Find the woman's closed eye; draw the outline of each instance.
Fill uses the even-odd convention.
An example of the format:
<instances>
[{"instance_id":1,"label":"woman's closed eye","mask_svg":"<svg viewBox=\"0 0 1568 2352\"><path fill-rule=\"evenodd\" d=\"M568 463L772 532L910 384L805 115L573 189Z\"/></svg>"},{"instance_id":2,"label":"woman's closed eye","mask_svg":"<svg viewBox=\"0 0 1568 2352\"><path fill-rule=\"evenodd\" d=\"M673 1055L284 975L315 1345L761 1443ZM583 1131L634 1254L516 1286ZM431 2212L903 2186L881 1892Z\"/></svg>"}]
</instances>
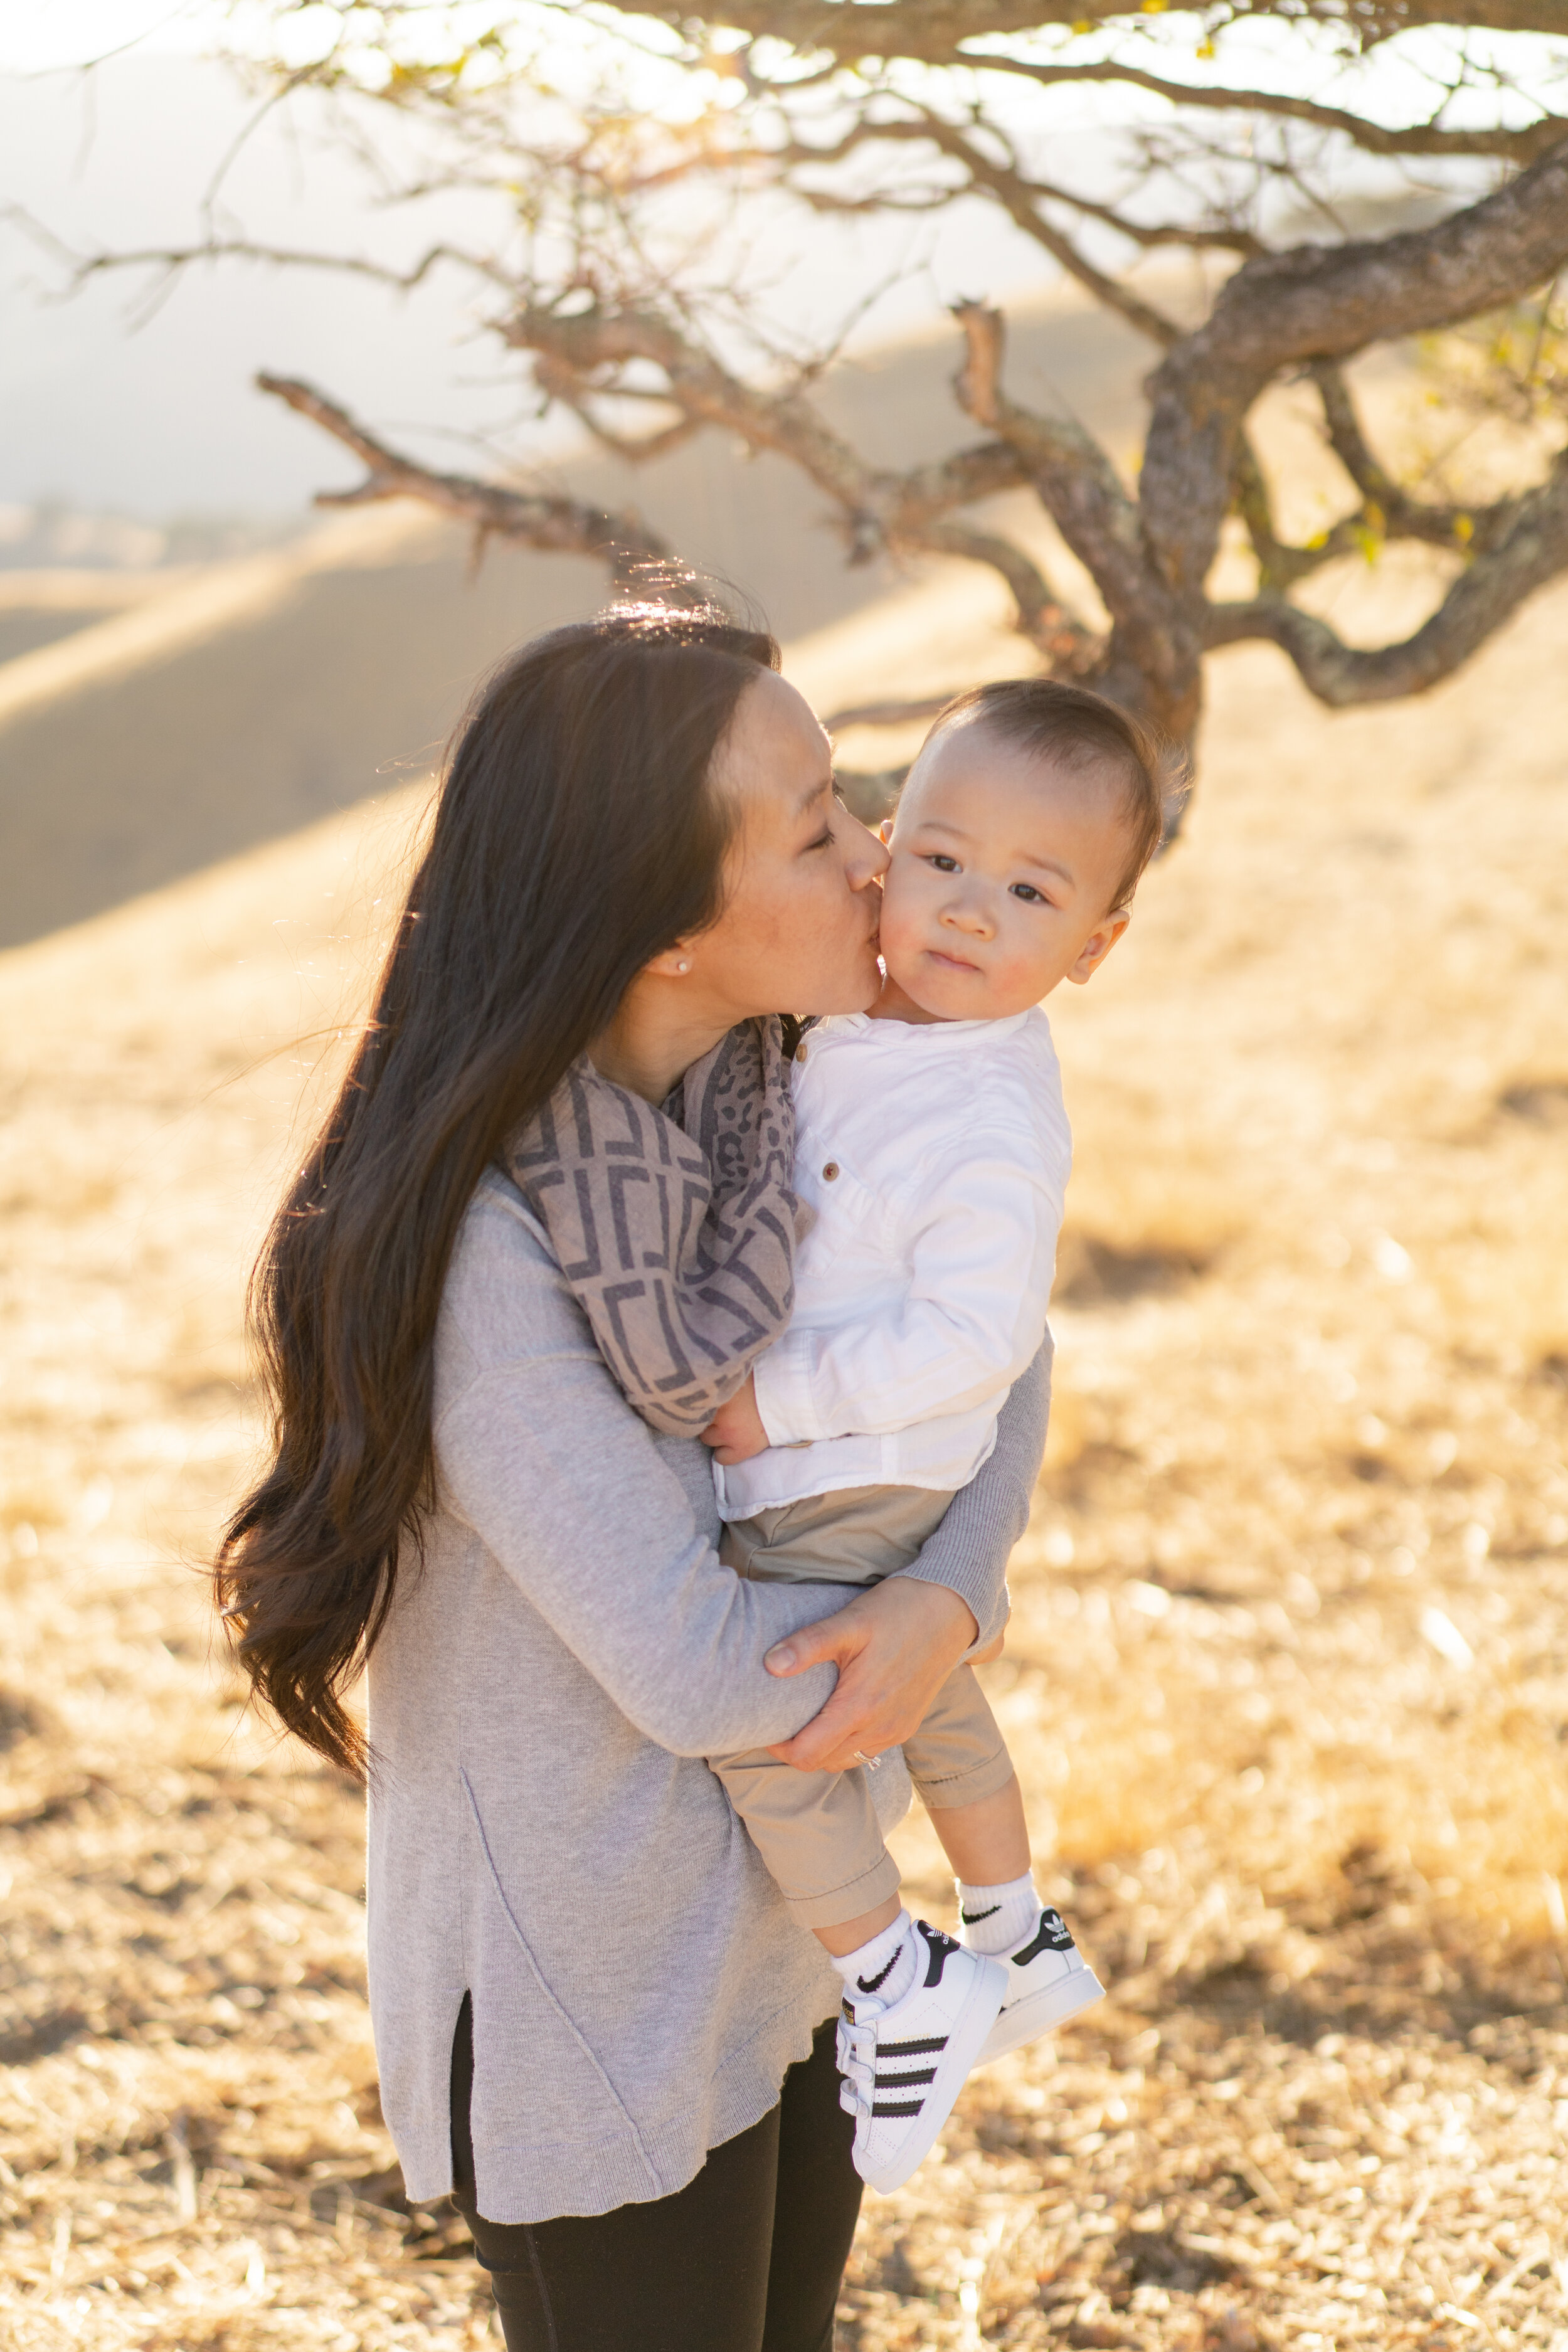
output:
<instances>
[{"instance_id":1,"label":"woman's closed eye","mask_svg":"<svg viewBox=\"0 0 1568 2352\"><path fill-rule=\"evenodd\" d=\"M806 854L831 846L837 837L834 825L834 815L840 811L847 812L847 805L836 778L831 785L832 798L830 812L821 833L805 845Z\"/></svg>"}]
</instances>

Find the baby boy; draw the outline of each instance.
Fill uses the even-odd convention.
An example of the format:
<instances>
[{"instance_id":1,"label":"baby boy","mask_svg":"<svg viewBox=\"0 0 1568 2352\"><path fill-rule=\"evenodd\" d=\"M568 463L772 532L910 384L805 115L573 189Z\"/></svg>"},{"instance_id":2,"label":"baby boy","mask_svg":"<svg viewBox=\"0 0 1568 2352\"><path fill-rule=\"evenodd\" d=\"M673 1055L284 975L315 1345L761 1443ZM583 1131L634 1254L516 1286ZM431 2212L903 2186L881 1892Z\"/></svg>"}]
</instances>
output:
<instances>
[{"instance_id":1,"label":"baby boy","mask_svg":"<svg viewBox=\"0 0 1568 2352\"><path fill-rule=\"evenodd\" d=\"M1163 833L1160 753L1142 730L1110 702L1070 684L1031 678L980 688L958 697L936 720L889 821L879 944L886 981L868 1013L825 1019L807 1031L795 1066L795 1189L816 1217L797 1253L794 1317L710 1428L728 1563L749 1578L866 1585L909 1565L993 1448L1001 1403L1042 1346L1071 1147L1043 999L1064 980L1086 983L1127 927L1133 890ZM1059 1914L1040 1903L1019 1784L991 1711L967 1664L952 1675L903 1754L959 1882L962 1944L909 1916L878 1824L866 1772L802 1774L762 1751L710 1759L791 1908L831 1954L845 1984L838 2051L861 2175L884 2191L904 2181L933 2143L970 2069L1059 2024L1101 1995Z\"/></svg>"}]
</instances>

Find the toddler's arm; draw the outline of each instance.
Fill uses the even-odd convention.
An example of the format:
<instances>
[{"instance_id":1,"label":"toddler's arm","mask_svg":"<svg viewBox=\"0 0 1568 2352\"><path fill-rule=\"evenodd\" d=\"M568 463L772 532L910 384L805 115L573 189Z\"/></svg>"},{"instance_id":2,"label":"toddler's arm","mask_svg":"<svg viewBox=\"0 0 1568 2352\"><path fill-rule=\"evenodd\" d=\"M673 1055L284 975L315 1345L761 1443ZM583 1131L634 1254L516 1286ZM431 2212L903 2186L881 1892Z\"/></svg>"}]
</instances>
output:
<instances>
[{"instance_id":1,"label":"toddler's arm","mask_svg":"<svg viewBox=\"0 0 1568 2352\"><path fill-rule=\"evenodd\" d=\"M983 1145L932 1172L926 1195L910 1214L908 1287L882 1311L833 1331L792 1328L762 1356L756 1367L755 1401L769 1444L779 1446L854 1433L880 1434L992 1402L1004 1395L1042 1346L1062 1206L1060 1191L1013 1151L988 1152Z\"/></svg>"}]
</instances>

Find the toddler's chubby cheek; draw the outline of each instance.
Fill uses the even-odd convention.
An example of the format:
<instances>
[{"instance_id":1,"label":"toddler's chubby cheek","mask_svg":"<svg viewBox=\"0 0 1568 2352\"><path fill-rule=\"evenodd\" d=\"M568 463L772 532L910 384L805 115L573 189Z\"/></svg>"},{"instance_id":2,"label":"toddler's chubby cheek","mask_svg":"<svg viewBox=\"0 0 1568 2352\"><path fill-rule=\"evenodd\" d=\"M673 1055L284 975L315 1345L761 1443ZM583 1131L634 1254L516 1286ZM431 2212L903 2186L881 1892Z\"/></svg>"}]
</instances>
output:
<instances>
[{"instance_id":1,"label":"toddler's chubby cheek","mask_svg":"<svg viewBox=\"0 0 1568 2352\"><path fill-rule=\"evenodd\" d=\"M917 913L898 897L885 890L879 922L880 945L885 955L891 947L895 952L917 945L922 928Z\"/></svg>"}]
</instances>

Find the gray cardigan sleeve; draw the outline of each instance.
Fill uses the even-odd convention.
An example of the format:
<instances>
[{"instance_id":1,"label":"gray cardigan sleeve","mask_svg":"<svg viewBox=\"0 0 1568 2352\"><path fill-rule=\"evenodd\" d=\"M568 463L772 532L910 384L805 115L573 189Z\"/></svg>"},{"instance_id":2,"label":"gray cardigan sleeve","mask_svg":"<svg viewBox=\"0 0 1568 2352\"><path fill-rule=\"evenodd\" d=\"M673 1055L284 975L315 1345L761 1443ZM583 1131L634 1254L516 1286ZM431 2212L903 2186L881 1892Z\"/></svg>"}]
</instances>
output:
<instances>
[{"instance_id":1,"label":"gray cardigan sleeve","mask_svg":"<svg viewBox=\"0 0 1568 2352\"><path fill-rule=\"evenodd\" d=\"M437 1344L434 1435L437 1475L443 1506L471 1531L559 1639L645 1736L677 1754L700 1756L779 1742L799 1731L824 1705L837 1679L831 1664L781 1680L761 1664L771 1644L844 1605L843 1588L748 1582L721 1563L667 1450L679 1441L658 1440L627 1403L602 1360L586 1322L513 1188L488 1179L468 1213L447 1277Z\"/></svg>"},{"instance_id":2,"label":"gray cardigan sleeve","mask_svg":"<svg viewBox=\"0 0 1568 2352\"><path fill-rule=\"evenodd\" d=\"M975 1646L984 1646L1004 1630L1008 1612L1005 1574L1009 1556L1027 1526L1032 1497L1043 1458L1049 1409L1053 1344L1049 1332L1031 1367L1015 1381L999 1416L994 1449L973 1479L956 1495L939 1528L904 1574L945 1586L959 1595L971 1609L979 1629Z\"/></svg>"}]
</instances>

